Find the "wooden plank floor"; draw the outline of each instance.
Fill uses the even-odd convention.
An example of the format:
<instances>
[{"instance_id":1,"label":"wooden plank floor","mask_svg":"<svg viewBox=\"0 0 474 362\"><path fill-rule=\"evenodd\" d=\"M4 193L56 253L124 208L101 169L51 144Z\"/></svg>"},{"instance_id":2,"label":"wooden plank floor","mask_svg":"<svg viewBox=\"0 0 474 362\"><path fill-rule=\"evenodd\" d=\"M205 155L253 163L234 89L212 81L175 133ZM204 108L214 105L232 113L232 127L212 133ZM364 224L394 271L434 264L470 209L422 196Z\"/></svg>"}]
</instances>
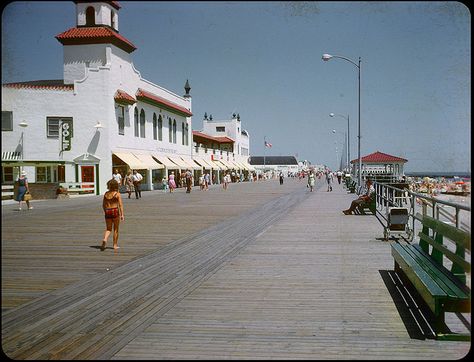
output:
<instances>
[{"instance_id":1,"label":"wooden plank floor","mask_svg":"<svg viewBox=\"0 0 474 362\"><path fill-rule=\"evenodd\" d=\"M74 200L65 206L38 202L39 213L15 215L13 210L2 210L2 252L2 293L2 346L7 355L16 359L288 359L458 359L467 353L471 344L460 342L442 342L411 337L383 277L393 266L388 242L379 240L383 229L373 216L344 216L341 212L354 196L348 194L337 184L333 193L320 190L311 194L298 180L288 180L282 187L274 181L234 185L226 192L216 188L206 193L194 190L190 195L145 193L143 200L126 200L126 222L123 226L119 253L97 251L93 237L101 232L99 198ZM76 220L68 226L58 228L53 219L60 225L69 218ZM27 227L21 227L20 217L30 221ZM25 253L30 245L33 253Z\"/></svg>"}]
</instances>

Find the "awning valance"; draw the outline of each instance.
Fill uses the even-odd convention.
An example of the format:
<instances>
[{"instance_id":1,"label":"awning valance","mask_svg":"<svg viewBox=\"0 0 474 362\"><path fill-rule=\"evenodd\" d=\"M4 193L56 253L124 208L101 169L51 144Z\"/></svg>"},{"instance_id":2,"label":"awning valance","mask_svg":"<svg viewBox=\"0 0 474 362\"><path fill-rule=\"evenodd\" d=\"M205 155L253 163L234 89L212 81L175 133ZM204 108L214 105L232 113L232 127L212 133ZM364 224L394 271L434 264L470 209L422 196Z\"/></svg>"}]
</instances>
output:
<instances>
[{"instance_id":1,"label":"awning valance","mask_svg":"<svg viewBox=\"0 0 474 362\"><path fill-rule=\"evenodd\" d=\"M1 160L4 161L16 160L20 160L21 158L21 152L16 151L13 151L9 152L2 152L2 156Z\"/></svg>"}]
</instances>

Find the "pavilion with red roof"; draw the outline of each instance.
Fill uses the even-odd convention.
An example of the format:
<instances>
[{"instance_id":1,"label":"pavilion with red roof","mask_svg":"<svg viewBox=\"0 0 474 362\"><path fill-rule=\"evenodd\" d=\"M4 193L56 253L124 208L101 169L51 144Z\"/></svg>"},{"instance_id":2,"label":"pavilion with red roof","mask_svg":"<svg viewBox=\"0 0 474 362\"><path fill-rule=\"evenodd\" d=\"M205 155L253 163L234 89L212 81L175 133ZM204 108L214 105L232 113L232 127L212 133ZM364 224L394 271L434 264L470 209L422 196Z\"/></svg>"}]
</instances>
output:
<instances>
[{"instance_id":1,"label":"pavilion with red roof","mask_svg":"<svg viewBox=\"0 0 474 362\"><path fill-rule=\"evenodd\" d=\"M369 176L376 180L380 180L383 179L389 181L398 181L404 174L404 164L409 161L404 158L388 154L378 151L362 157L361 164L362 162L362 176L367 177ZM354 159L350 161L351 164L352 174L357 175L358 159Z\"/></svg>"}]
</instances>

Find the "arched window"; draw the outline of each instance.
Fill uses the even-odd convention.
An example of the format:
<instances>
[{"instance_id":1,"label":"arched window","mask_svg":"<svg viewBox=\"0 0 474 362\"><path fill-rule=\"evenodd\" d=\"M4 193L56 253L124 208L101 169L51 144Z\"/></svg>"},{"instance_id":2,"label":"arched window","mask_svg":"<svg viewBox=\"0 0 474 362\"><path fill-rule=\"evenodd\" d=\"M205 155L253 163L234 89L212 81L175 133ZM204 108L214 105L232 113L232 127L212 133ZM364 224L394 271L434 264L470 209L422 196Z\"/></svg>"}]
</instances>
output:
<instances>
[{"instance_id":1,"label":"arched window","mask_svg":"<svg viewBox=\"0 0 474 362\"><path fill-rule=\"evenodd\" d=\"M134 113L134 133L135 137L139 137L139 121L138 112L138 108L135 108Z\"/></svg>"},{"instance_id":2,"label":"arched window","mask_svg":"<svg viewBox=\"0 0 474 362\"><path fill-rule=\"evenodd\" d=\"M176 136L177 128L176 121L174 118L173 123L173 142L175 145L177 141L176 140Z\"/></svg>"},{"instance_id":3,"label":"arched window","mask_svg":"<svg viewBox=\"0 0 474 362\"><path fill-rule=\"evenodd\" d=\"M95 20L95 11L94 7L91 7L91 6L86 9L86 25L88 26L92 26L96 25Z\"/></svg>"},{"instance_id":4,"label":"arched window","mask_svg":"<svg viewBox=\"0 0 474 362\"><path fill-rule=\"evenodd\" d=\"M172 143L173 142L172 137L172 122L171 118L167 119L169 120L168 125L169 123L168 131L169 129L169 143Z\"/></svg>"},{"instance_id":5,"label":"arched window","mask_svg":"<svg viewBox=\"0 0 474 362\"><path fill-rule=\"evenodd\" d=\"M158 137L159 141L162 141L162 135L163 121L161 115L160 115L158 119Z\"/></svg>"},{"instance_id":6,"label":"arched window","mask_svg":"<svg viewBox=\"0 0 474 362\"><path fill-rule=\"evenodd\" d=\"M181 143L182 141L182 145L185 145L185 126L183 121L182 123L182 129L181 133L182 131L181 137L182 135L181 139L182 137Z\"/></svg>"},{"instance_id":7,"label":"arched window","mask_svg":"<svg viewBox=\"0 0 474 362\"><path fill-rule=\"evenodd\" d=\"M143 109L142 109L140 113L140 136L141 138L145 138L145 113Z\"/></svg>"},{"instance_id":8,"label":"arched window","mask_svg":"<svg viewBox=\"0 0 474 362\"><path fill-rule=\"evenodd\" d=\"M111 11L111 22L110 20L111 27L115 29L115 12L113 11Z\"/></svg>"},{"instance_id":9,"label":"arched window","mask_svg":"<svg viewBox=\"0 0 474 362\"><path fill-rule=\"evenodd\" d=\"M157 140L157 129L158 127L157 122L157 118L155 112L153 115L153 139L156 140Z\"/></svg>"}]
</instances>

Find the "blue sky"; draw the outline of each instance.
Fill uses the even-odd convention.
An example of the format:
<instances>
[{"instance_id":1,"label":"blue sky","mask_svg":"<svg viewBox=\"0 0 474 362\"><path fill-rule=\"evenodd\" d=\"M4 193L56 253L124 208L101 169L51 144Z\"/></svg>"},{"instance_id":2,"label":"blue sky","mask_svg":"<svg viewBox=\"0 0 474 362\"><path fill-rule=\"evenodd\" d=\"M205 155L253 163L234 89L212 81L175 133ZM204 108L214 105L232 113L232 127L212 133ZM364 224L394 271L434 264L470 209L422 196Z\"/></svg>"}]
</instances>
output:
<instances>
[{"instance_id":1,"label":"blue sky","mask_svg":"<svg viewBox=\"0 0 474 362\"><path fill-rule=\"evenodd\" d=\"M471 37L470 33L471 19L469 10L459 2L206 2L120 1L119 32L139 48L132 54L134 64L144 78L179 94L184 94L184 82L189 79L193 101L193 130L201 130L204 113L212 114L215 120L229 119L233 112L240 114L243 128L251 135L251 155L291 155L336 169L336 147L340 158L347 121L341 117L329 118L329 112L350 116L351 159L357 157L358 105L357 67L341 59L320 60L323 53L345 56L356 62L361 56L361 155L379 151L408 159L406 171L423 171L470 172L471 155L470 88ZM63 47L53 36L75 26L75 4L71 1L48 2L38 1L15 1L6 6L2 14L2 83L32 80L62 78ZM264 151L264 137L274 146Z\"/></svg>"}]
</instances>

